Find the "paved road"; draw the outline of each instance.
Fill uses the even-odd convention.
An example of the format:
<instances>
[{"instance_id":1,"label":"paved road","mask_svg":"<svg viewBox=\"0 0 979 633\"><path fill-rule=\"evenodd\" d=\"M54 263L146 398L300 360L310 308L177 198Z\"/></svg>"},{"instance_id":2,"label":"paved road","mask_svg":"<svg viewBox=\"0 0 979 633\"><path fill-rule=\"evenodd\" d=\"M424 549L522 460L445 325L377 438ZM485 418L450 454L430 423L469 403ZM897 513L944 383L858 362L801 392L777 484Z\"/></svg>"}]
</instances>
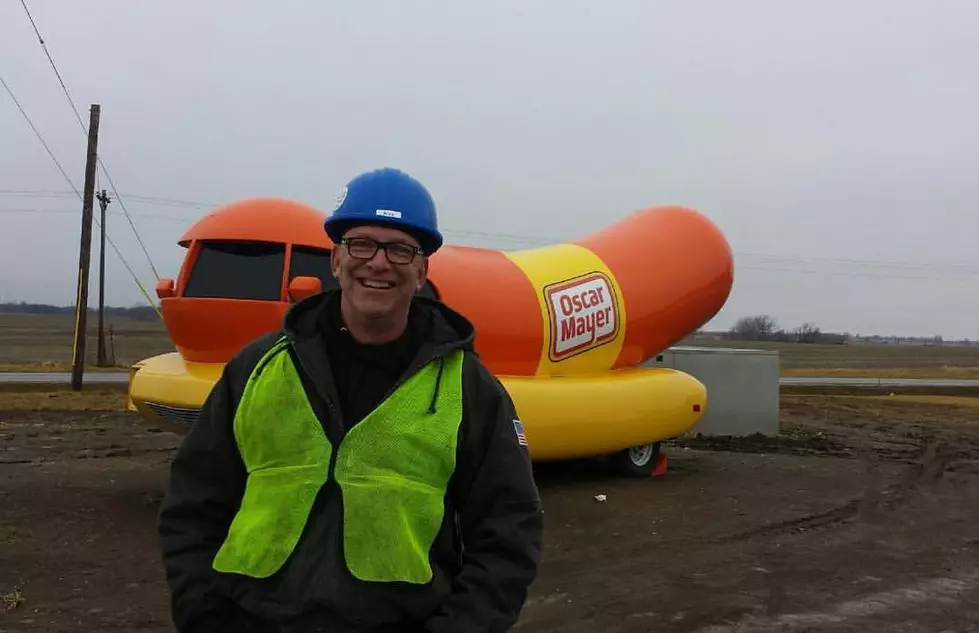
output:
<instances>
[{"instance_id":1,"label":"paved road","mask_svg":"<svg viewBox=\"0 0 979 633\"><path fill-rule=\"evenodd\" d=\"M780 385L823 386L872 386L891 387L910 386L933 387L979 387L979 379L926 379L904 378L856 378L834 377L781 377ZM46 373L26 373L0 372L0 383L66 384L70 382L70 372ZM89 372L84 375L84 383L125 383L128 379L128 372Z\"/></svg>"},{"instance_id":2,"label":"paved road","mask_svg":"<svg viewBox=\"0 0 979 633\"><path fill-rule=\"evenodd\" d=\"M835 377L783 377L779 379L781 385L824 386L875 386L890 387L911 386L934 387L979 387L979 379L890 378L857 378Z\"/></svg>"},{"instance_id":3,"label":"paved road","mask_svg":"<svg viewBox=\"0 0 979 633\"><path fill-rule=\"evenodd\" d=\"M60 384L70 384L71 372L36 373L30 372L0 372L0 383ZM124 383L128 381L129 373L121 372L86 372L83 377L83 383L102 383Z\"/></svg>"}]
</instances>

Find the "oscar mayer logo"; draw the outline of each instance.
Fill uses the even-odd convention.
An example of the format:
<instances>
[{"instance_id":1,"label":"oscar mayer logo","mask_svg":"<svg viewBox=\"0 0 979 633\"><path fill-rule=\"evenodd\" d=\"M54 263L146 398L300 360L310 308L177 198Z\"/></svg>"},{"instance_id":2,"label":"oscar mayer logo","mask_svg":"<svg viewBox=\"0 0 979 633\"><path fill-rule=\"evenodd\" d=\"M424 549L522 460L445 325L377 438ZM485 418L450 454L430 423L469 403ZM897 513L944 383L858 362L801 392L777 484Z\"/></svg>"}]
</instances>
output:
<instances>
[{"instance_id":1,"label":"oscar mayer logo","mask_svg":"<svg viewBox=\"0 0 979 633\"><path fill-rule=\"evenodd\" d=\"M559 361L605 344L614 339L619 331L619 314L615 295L608 277L600 272L595 272L546 286L544 292L550 318L551 340L549 354L551 361Z\"/></svg>"}]
</instances>

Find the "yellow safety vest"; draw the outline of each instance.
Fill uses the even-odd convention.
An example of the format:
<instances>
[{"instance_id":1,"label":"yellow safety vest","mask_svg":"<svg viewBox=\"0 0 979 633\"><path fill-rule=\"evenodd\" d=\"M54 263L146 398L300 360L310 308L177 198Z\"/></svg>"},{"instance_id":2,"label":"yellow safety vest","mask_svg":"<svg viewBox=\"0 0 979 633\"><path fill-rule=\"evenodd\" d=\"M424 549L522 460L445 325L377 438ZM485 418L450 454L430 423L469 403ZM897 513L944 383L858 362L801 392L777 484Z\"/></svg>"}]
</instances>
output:
<instances>
[{"instance_id":1,"label":"yellow safety vest","mask_svg":"<svg viewBox=\"0 0 979 633\"><path fill-rule=\"evenodd\" d=\"M343 552L350 573L361 581L427 583L433 576L428 554L443 521L445 492L455 467L458 432L462 417L462 376L463 354L461 350L425 365L348 432L336 448L331 444L307 397L285 339L280 339L263 357L249 377L234 418L234 436L248 474L244 495L226 538L213 561L214 570L265 579L280 569L295 550L318 493L332 475L341 490L343 505ZM440 381L434 408L431 404L436 381Z\"/></svg>"}]
</instances>

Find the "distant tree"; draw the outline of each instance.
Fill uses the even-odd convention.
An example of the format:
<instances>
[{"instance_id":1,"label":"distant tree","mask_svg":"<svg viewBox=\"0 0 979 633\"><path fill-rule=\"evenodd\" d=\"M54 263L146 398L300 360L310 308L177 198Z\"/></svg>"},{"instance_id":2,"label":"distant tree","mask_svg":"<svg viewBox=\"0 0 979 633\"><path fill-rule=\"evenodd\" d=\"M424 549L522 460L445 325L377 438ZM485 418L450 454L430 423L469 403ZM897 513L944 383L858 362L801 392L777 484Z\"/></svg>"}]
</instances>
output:
<instances>
[{"instance_id":1,"label":"distant tree","mask_svg":"<svg viewBox=\"0 0 979 633\"><path fill-rule=\"evenodd\" d=\"M800 343L807 343L811 344L820 342L821 338L821 332L818 327L810 323L804 323L794 331L796 341Z\"/></svg>"},{"instance_id":2,"label":"distant tree","mask_svg":"<svg viewBox=\"0 0 979 633\"><path fill-rule=\"evenodd\" d=\"M821 332L819 336L819 342L823 344L832 344L841 345L849 343L852 340L852 336L848 333L833 333Z\"/></svg>"},{"instance_id":3,"label":"distant tree","mask_svg":"<svg viewBox=\"0 0 979 633\"><path fill-rule=\"evenodd\" d=\"M774 318L768 315L755 315L740 318L733 326L730 333L732 338L739 340L752 341L776 340L777 324Z\"/></svg>"},{"instance_id":4,"label":"distant tree","mask_svg":"<svg viewBox=\"0 0 979 633\"><path fill-rule=\"evenodd\" d=\"M23 302L0 303L0 314L67 315L73 315L75 311L74 306L58 306L46 304L38 304ZM138 305L129 307L113 306L105 306L105 313L107 317L114 317L129 318L139 320L153 320L159 318L155 307L148 305ZM97 312L97 308L90 306L88 310L91 319Z\"/></svg>"}]
</instances>

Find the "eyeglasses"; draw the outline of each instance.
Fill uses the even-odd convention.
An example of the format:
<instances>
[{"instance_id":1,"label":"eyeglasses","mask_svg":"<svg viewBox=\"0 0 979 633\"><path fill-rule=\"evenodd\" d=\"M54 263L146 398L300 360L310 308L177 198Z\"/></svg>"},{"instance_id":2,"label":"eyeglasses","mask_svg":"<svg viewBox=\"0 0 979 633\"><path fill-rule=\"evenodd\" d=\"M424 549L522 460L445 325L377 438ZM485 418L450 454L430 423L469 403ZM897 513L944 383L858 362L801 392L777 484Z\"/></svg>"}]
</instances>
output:
<instances>
[{"instance_id":1,"label":"eyeglasses","mask_svg":"<svg viewBox=\"0 0 979 633\"><path fill-rule=\"evenodd\" d=\"M384 251L389 263L402 265L411 263L417 254L422 253L422 249L402 242L381 242L365 237L353 237L351 238L341 238L340 243L345 245L349 254L354 258L367 260L372 259L381 247Z\"/></svg>"}]
</instances>

